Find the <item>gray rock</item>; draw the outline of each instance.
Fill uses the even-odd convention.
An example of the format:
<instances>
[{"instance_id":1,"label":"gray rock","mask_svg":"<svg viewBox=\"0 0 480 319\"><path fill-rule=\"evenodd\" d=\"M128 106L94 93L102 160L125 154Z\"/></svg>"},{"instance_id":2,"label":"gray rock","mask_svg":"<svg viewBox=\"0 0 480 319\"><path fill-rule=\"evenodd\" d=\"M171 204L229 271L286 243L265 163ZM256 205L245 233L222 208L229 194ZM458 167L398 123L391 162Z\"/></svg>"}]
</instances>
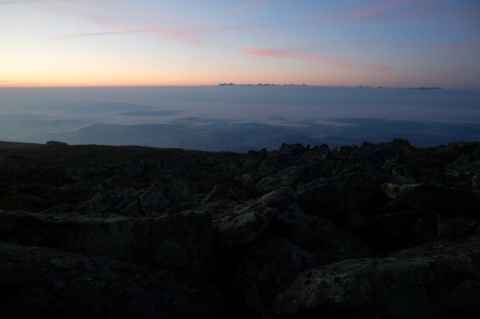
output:
<instances>
[{"instance_id":1,"label":"gray rock","mask_svg":"<svg viewBox=\"0 0 480 319\"><path fill-rule=\"evenodd\" d=\"M388 183L383 183L381 186L382 191L390 198L395 200L398 196L400 196L409 192L413 192L416 188L420 186L419 184L410 184L404 185Z\"/></svg>"},{"instance_id":2,"label":"gray rock","mask_svg":"<svg viewBox=\"0 0 480 319\"><path fill-rule=\"evenodd\" d=\"M0 243L0 290L2 294L0 305L0 312L4 318L152 318L215 318L220 317L223 302L220 293L210 284L203 280L182 279L179 275L156 268L136 265L122 262L104 257L93 256L44 248Z\"/></svg>"},{"instance_id":3,"label":"gray rock","mask_svg":"<svg viewBox=\"0 0 480 319\"><path fill-rule=\"evenodd\" d=\"M290 157L297 156L302 154L309 150L309 146L308 148L298 143L294 144L290 144L282 143L281 147L279 148L278 153L286 155Z\"/></svg>"},{"instance_id":4,"label":"gray rock","mask_svg":"<svg viewBox=\"0 0 480 319\"><path fill-rule=\"evenodd\" d=\"M438 232L437 230L438 237L443 238L447 238L452 236L465 235L476 233L480 232L480 221L469 216L463 214L455 215L448 215L436 214L437 226Z\"/></svg>"},{"instance_id":5,"label":"gray rock","mask_svg":"<svg viewBox=\"0 0 480 319\"><path fill-rule=\"evenodd\" d=\"M276 208L280 212L285 211L291 204L297 200L297 194L292 188L288 187L281 187L276 190L264 195L263 195L261 199L265 207Z\"/></svg>"},{"instance_id":6,"label":"gray rock","mask_svg":"<svg viewBox=\"0 0 480 319\"><path fill-rule=\"evenodd\" d=\"M221 185L215 185L212 191L208 194L202 199L202 202L207 202L224 200L229 199L228 189Z\"/></svg>"},{"instance_id":7,"label":"gray rock","mask_svg":"<svg viewBox=\"0 0 480 319\"><path fill-rule=\"evenodd\" d=\"M480 173L475 174L472 178L472 188L475 190L480 190Z\"/></svg>"},{"instance_id":8,"label":"gray rock","mask_svg":"<svg viewBox=\"0 0 480 319\"><path fill-rule=\"evenodd\" d=\"M478 303L468 301L480 297L480 254L479 237L462 242L439 242L418 246L414 249L402 251L384 258L350 260L323 266L301 273L285 291L277 296L273 304L273 310L278 315L300 316L316 313L352 318L356 316L394 318L439 318L476 317L480 315ZM461 300L464 296L468 300Z\"/></svg>"},{"instance_id":9,"label":"gray rock","mask_svg":"<svg viewBox=\"0 0 480 319\"><path fill-rule=\"evenodd\" d=\"M334 184L324 178L321 178L304 185L298 191L298 201L300 205L307 213L325 218L331 220L338 220L344 218L348 212L351 199L345 188L345 185L341 183L336 183Z\"/></svg>"},{"instance_id":10,"label":"gray rock","mask_svg":"<svg viewBox=\"0 0 480 319\"><path fill-rule=\"evenodd\" d=\"M426 218L422 218L417 221L413 230L412 239L412 244L416 245L431 242L438 240L437 231L436 232Z\"/></svg>"},{"instance_id":11,"label":"gray rock","mask_svg":"<svg viewBox=\"0 0 480 319\"><path fill-rule=\"evenodd\" d=\"M213 219L213 224L218 241L217 242L220 248L224 250L249 244L261 237L271 225L272 215L268 213L262 203L258 200L254 200L244 204L240 204L230 209L232 210L218 215Z\"/></svg>"},{"instance_id":12,"label":"gray rock","mask_svg":"<svg viewBox=\"0 0 480 319\"><path fill-rule=\"evenodd\" d=\"M143 210L146 215L150 215L157 214L173 206L180 201L178 195L177 195L175 186L171 183L164 181L162 181L151 187L146 189L140 197L140 203Z\"/></svg>"},{"instance_id":13,"label":"gray rock","mask_svg":"<svg viewBox=\"0 0 480 319\"><path fill-rule=\"evenodd\" d=\"M74 212L76 208L69 204L62 204L48 209L42 212L44 214L60 214Z\"/></svg>"},{"instance_id":14,"label":"gray rock","mask_svg":"<svg viewBox=\"0 0 480 319\"><path fill-rule=\"evenodd\" d=\"M278 217L274 225L276 233L283 238L304 249L314 254L317 260L317 265L327 264L348 259L363 258L370 257L372 253L369 247L359 239L329 221L316 216L301 214L289 213Z\"/></svg>"},{"instance_id":15,"label":"gray rock","mask_svg":"<svg viewBox=\"0 0 480 319\"><path fill-rule=\"evenodd\" d=\"M210 214L191 211L185 211L178 214L152 217L134 218L118 215L85 216L76 214L59 214L49 215L38 213L0 211L0 240L20 244L48 247L64 250L109 257L119 260L151 264L170 269L182 269L197 273L208 271L213 267L213 232Z\"/></svg>"},{"instance_id":16,"label":"gray rock","mask_svg":"<svg viewBox=\"0 0 480 319\"><path fill-rule=\"evenodd\" d=\"M312 268L316 265L316 257L311 253L273 234L270 234L263 237L248 250L236 272L233 283L242 296L247 306L253 309L265 318L269 316L270 312L270 306L277 294L284 290L295 277L302 271Z\"/></svg>"},{"instance_id":17,"label":"gray rock","mask_svg":"<svg viewBox=\"0 0 480 319\"><path fill-rule=\"evenodd\" d=\"M113 214L117 213L134 201L138 200L138 195L136 191L132 189L117 189L113 190L107 191L102 191L98 192L95 196L86 201L77 207L76 211L83 214Z\"/></svg>"}]
</instances>

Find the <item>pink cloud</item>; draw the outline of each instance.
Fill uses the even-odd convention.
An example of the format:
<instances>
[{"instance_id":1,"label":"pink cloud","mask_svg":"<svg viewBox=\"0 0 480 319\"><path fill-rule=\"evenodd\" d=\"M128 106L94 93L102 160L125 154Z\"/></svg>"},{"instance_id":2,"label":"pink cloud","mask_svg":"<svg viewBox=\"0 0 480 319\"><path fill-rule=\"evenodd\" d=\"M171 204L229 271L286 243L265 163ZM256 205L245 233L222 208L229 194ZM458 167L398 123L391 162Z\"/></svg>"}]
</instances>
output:
<instances>
[{"instance_id":1,"label":"pink cloud","mask_svg":"<svg viewBox=\"0 0 480 319\"><path fill-rule=\"evenodd\" d=\"M161 27L151 27L146 30L146 32L163 37L171 39L180 41L189 44L197 46L203 45L205 41L199 37L197 33L201 30L200 29L190 28L183 28Z\"/></svg>"},{"instance_id":2,"label":"pink cloud","mask_svg":"<svg viewBox=\"0 0 480 319\"><path fill-rule=\"evenodd\" d=\"M163 38L165 38L197 46L204 45L204 40L198 35L204 29L189 27L170 27L150 26L135 22L132 22L125 19L121 19L110 17L106 15L97 14L83 11L54 9L49 8L51 11L59 13L65 13L76 16L89 21L99 26L111 29L111 31L88 33L69 34L61 36L59 38L80 37L114 35L118 35L136 33L146 33Z\"/></svg>"},{"instance_id":3,"label":"pink cloud","mask_svg":"<svg viewBox=\"0 0 480 319\"><path fill-rule=\"evenodd\" d=\"M277 41L297 43L309 43L307 44L315 43L342 44L361 46L367 46L371 47L373 46L387 48L423 49L429 50L450 51L480 52L480 45L470 44L439 44L417 43L388 42L382 41L354 40L343 40L328 38L300 37L296 36L264 35L256 35L256 37L261 38L272 39ZM275 50L261 49L257 49L259 57L263 53L268 56L269 51L273 51L271 55L279 54L279 52ZM469 25L463 27L479 28L480 24L475 25ZM286 55L288 52L279 51Z\"/></svg>"},{"instance_id":4,"label":"pink cloud","mask_svg":"<svg viewBox=\"0 0 480 319\"><path fill-rule=\"evenodd\" d=\"M281 58L279 59L288 58L303 58L304 56L305 55L278 50L273 49L257 48L243 48L242 52L247 54L256 56L274 58Z\"/></svg>"},{"instance_id":5,"label":"pink cloud","mask_svg":"<svg viewBox=\"0 0 480 319\"><path fill-rule=\"evenodd\" d=\"M391 70L388 67L379 65L371 66L367 66L357 65L327 57L324 56L307 54L299 52L293 52L273 49L259 48L254 48L245 48L241 50L244 54L250 55L269 58L284 59L297 59L311 62L318 63L337 68L348 69L364 69L377 72L387 72Z\"/></svg>"},{"instance_id":6,"label":"pink cloud","mask_svg":"<svg viewBox=\"0 0 480 319\"><path fill-rule=\"evenodd\" d=\"M268 2L268 0L252 0L226 13L225 16L228 17L234 16L239 14L245 11L262 5Z\"/></svg>"},{"instance_id":7,"label":"pink cloud","mask_svg":"<svg viewBox=\"0 0 480 319\"><path fill-rule=\"evenodd\" d=\"M147 31L145 30L126 30L124 31L119 31L103 32L99 32L85 33L69 34L56 37L59 38L67 38L84 37L95 36L114 35L118 35L134 33L143 33Z\"/></svg>"},{"instance_id":8,"label":"pink cloud","mask_svg":"<svg viewBox=\"0 0 480 319\"><path fill-rule=\"evenodd\" d=\"M73 38L77 37L100 36L119 35L137 33L146 33L158 36L163 38L167 38L178 41L186 43L192 45L199 46L204 45L204 40L197 36L195 30L186 28L171 28L153 27L148 28L132 30L126 30L103 32L85 33L69 34L60 36L57 38Z\"/></svg>"}]
</instances>

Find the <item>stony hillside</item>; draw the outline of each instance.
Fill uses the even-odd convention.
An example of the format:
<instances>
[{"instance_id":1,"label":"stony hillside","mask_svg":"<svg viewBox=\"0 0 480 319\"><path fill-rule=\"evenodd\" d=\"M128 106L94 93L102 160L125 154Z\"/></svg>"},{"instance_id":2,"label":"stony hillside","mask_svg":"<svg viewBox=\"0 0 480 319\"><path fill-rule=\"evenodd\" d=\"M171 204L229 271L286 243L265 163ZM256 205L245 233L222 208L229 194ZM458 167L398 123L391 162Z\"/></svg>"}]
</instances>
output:
<instances>
[{"instance_id":1,"label":"stony hillside","mask_svg":"<svg viewBox=\"0 0 480 319\"><path fill-rule=\"evenodd\" d=\"M244 153L220 153L126 146L70 145L51 141L45 145L0 142L0 312L4 318L66 318L221 318L245 316L252 318L469 318L480 316L480 143L457 143L429 148L416 148L401 139L387 143L330 149L327 145L312 147L284 144L277 150L261 150Z\"/></svg>"}]
</instances>

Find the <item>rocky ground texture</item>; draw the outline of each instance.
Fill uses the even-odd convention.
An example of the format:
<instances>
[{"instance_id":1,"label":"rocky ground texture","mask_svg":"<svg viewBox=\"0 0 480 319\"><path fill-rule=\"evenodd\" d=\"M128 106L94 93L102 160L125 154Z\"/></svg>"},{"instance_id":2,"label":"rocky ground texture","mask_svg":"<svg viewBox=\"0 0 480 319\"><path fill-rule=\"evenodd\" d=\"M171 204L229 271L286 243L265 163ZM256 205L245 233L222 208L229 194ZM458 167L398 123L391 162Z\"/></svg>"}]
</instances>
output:
<instances>
[{"instance_id":1,"label":"rocky ground texture","mask_svg":"<svg viewBox=\"0 0 480 319\"><path fill-rule=\"evenodd\" d=\"M68 145L52 141L44 145L0 142L0 313L3 318L207 318L245 317L256 318L470 318L480 316L480 143L462 142L427 148L418 148L401 139L386 143L336 148L284 144L275 151L262 150L245 153L219 153L128 146Z\"/></svg>"}]
</instances>

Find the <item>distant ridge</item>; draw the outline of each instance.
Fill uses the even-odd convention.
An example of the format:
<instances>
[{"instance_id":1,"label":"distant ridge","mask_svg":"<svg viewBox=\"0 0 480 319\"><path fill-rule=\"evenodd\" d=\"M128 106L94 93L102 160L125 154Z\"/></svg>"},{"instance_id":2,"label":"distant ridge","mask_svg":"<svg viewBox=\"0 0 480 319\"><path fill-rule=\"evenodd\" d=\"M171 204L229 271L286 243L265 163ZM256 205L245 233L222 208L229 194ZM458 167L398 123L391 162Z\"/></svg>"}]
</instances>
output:
<instances>
[{"instance_id":1,"label":"distant ridge","mask_svg":"<svg viewBox=\"0 0 480 319\"><path fill-rule=\"evenodd\" d=\"M217 85L220 86L308 86L310 85L302 84L273 84L267 83L249 84L244 84L226 83L221 83Z\"/></svg>"},{"instance_id":2,"label":"distant ridge","mask_svg":"<svg viewBox=\"0 0 480 319\"><path fill-rule=\"evenodd\" d=\"M310 87L314 85L300 84L282 84L260 83L254 84L250 83L244 84L231 83L233 82L228 83L224 82L226 83L221 83L216 86L250 86L248 87L255 86L276 86L283 87L288 86L299 87L303 87L307 86ZM388 89L392 89L413 90L441 90L444 88L440 87L388 87L380 86L376 87L368 86L359 86L356 88L369 88Z\"/></svg>"},{"instance_id":3,"label":"distant ridge","mask_svg":"<svg viewBox=\"0 0 480 319\"><path fill-rule=\"evenodd\" d=\"M2 149L17 148L15 149L22 148L24 149L29 148L33 148L42 146L44 144L38 143L34 143L20 142L0 141L0 149Z\"/></svg>"}]
</instances>

